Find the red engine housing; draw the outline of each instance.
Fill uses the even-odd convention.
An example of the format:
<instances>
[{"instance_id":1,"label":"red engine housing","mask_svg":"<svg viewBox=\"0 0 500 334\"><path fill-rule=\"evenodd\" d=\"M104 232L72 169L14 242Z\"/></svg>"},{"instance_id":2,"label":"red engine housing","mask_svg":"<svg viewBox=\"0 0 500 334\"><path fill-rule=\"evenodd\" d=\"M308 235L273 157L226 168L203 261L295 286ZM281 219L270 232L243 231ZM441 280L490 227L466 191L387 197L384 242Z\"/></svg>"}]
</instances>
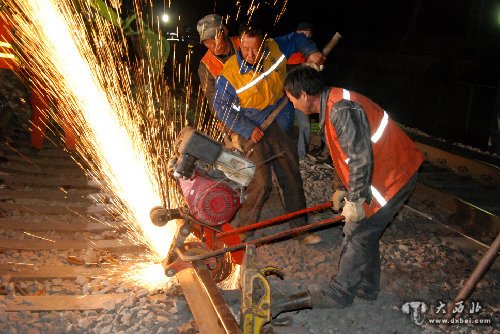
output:
<instances>
[{"instance_id":1,"label":"red engine housing","mask_svg":"<svg viewBox=\"0 0 500 334\"><path fill-rule=\"evenodd\" d=\"M211 225L222 225L231 221L240 206L240 199L238 193L232 188L223 182L213 180L203 175L201 175L199 171L195 171L192 177L188 180L181 178L177 179L185 197L190 211L194 218L204 223Z\"/></svg>"}]
</instances>

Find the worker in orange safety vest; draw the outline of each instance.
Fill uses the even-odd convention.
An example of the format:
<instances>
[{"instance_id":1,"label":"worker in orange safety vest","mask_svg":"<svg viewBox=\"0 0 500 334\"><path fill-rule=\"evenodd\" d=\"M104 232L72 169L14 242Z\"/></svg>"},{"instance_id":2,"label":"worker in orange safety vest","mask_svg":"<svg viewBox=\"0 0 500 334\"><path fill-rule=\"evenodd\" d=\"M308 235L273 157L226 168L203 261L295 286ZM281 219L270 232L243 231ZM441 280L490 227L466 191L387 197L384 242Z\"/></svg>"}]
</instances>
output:
<instances>
[{"instance_id":1,"label":"worker in orange safety vest","mask_svg":"<svg viewBox=\"0 0 500 334\"><path fill-rule=\"evenodd\" d=\"M30 124L31 146L34 151L42 150L45 136L45 132L49 121L49 116L48 112L51 107L57 108L57 102L49 95L45 89L32 89L31 101L32 107L32 115ZM65 139L64 141L66 149L72 151L76 151L75 137L71 126L63 116L62 121L62 126L64 133Z\"/></svg>"},{"instance_id":2,"label":"worker in orange safety vest","mask_svg":"<svg viewBox=\"0 0 500 334\"><path fill-rule=\"evenodd\" d=\"M22 79L22 68L19 66L20 62L16 54L15 49L12 23L12 12L9 7L0 1L0 132L3 137L4 131L12 125L27 129L31 113L31 109L29 106L29 91Z\"/></svg>"},{"instance_id":3,"label":"worker in orange safety vest","mask_svg":"<svg viewBox=\"0 0 500 334\"><path fill-rule=\"evenodd\" d=\"M11 33L12 27L6 16L9 15L7 11L1 8L0 23L0 68L7 69L15 71L18 69L18 60L14 52L12 44L13 40Z\"/></svg>"},{"instance_id":4,"label":"worker in orange safety vest","mask_svg":"<svg viewBox=\"0 0 500 334\"><path fill-rule=\"evenodd\" d=\"M217 14L209 14L198 21L197 28L200 38L200 43L204 44L208 49L200 62L198 69L198 75L200 80L201 88L208 103L210 112L205 114L202 120L202 129L206 128L210 121L211 115L214 115L213 110L213 98L215 94L215 79L220 73L227 59L228 59L238 51L240 44L240 40L238 36L234 37L228 37L228 29L223 23L222 17Z\"/></svg>"},{"instance_id":5,"label":"worker in orange safety vest","mask_svg":"<svg viewBox=\"0 0 500 334\"><path fill-rule=\"evenodd\" d=\"M40 86L31 89L31 118L29 128L31 139L31 147L35 150L42 150L48 118L47 112L50 105L50 98L47 90ZM22 77L32 77L36 74L31 73L28 69L19 66L19 60L15 54L13 46L13 37L12 35L14 31L9 19L10 13L6 7L2 7L0 13L0 68L11 70ZM75 150L75 139L69 126L66 123L63 127L65 134L65 139L66 147L70 150Z\"/></svg>"},{"instance_id":6,"label":"worker in orange safety vest","mask_svg":"<svg viewBox=\"0 0 500 334\"><path fill-rule=\"evenodd\" d=\"M351 305L355 297L375 301L380 290L380 262L379 241L383 232L410 194L416 182L419 167L423 161L423 155L415 145L381 107L365 96L342 88L326 88L320 74L313 68L306 66L299 66L288 73L284 86L287 95L296 108L307 114L320 113L320 126L324 130L327 144L337 173L341 181L334 191L332 198L334 210L342 210L342 214L345 218L344 235L337 274L328 285L312 292L313 307L326 307L343 308Z\"/></svg>"}]
</instances>

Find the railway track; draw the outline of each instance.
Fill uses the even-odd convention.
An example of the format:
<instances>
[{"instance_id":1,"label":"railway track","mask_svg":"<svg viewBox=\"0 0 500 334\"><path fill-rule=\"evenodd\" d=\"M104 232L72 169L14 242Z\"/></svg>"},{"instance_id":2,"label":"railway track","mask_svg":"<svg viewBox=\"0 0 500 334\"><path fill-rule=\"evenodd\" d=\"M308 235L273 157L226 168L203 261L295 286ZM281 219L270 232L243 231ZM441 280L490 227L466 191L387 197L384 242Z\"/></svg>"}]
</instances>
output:
<instances>
[{"instance_id":1,"label":"railway track","mask_svg":"<svg viewBox=\"0 0 500 334\"><path fill-rule=\"evenodd\" d=\"M36 154L27 150L27 138L22 134L0 147L0 278L0 333L196 333L198 329L177 284L150 292L124 277L138 263L147 261L143 253L144 249L127 238L127 230L121 218L112 214L108 198L82 171L77 158L72 158L60 148L52 146ZM428 324L417 326L401 310L402 303L414 299L423 300L429 305L439 305L437 301L450 302L485 250L484 246L463 237L461 233L488 246L500 229L499 212L499 181L494 168L471 164L460 159L440 156L438 151L426 150L428 161L423 168L419 183L408 205L420 214L405 207L382 239L383 267L383 292L376 303L356 302L351 309L326 312L319 310L307 310L293 315L287 326L272 324L265 327L272 333L310 333L385 332L388 327L400 333L440 332L439 327ZM285 272L287 280L282 282L273 279L271 283L277 289L302 289L328 280L334 273L341 240L341 228L334 227L319 232L325 241L321 245L306 247L294 240L263 246L257 250L260 264L277 266ZM301 165L308 204L319 204L331 195L331 167L309 161ZM497 261L490 270L473 296L482 304L481 317L499 321L498 306L493 296L500 292L498 277L500 266ZM281 214L282 210L278 193L274 190L263 211L263 219ZM469 325L450 327L451 332L493 332L494 325L486 324L478 331L477 327ZM320 220L332 214L323 212L313 219ZM440 223L453 227L458 233L442 227ZM355 314L366 314L362 320Z\"/></svg>"},{"instance_id":2,"label":"railway track","mask_svg":"<svg viewBox=\"0 0 500 334\"><path fill-rule=\"evenodd\" d=\"M62 149L52 145L38 153L31 152L27 147L27 138L21 134L20 138L2 145L0 160L0 325L0 333L36 333L101 332L116 333L118 328L134 328L135 317L148 317L151 326L162 323L165 332L192 327L187 317L177 315L173 317L168 313L170 309L183 308L184 302L178 298L166 298L178 292L175 288L165 291L153 292L146 290L124 278L134 270L137 263L148 261L143 254L145 248L127 239L127 230L120 218L111 213L113 208L106 193L101 190L94 181L88 178L80 167L82 163ZM66 315L75 321L67 322Z\"/></svg>"}]
</instances>

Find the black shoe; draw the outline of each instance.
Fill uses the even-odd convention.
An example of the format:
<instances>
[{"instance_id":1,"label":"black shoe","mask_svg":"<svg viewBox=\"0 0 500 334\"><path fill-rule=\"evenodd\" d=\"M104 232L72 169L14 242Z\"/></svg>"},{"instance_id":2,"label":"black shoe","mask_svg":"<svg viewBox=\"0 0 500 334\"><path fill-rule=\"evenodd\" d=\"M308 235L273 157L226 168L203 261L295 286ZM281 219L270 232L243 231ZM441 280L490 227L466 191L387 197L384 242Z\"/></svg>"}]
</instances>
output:
<instances>
[{"instance_id":1,"label":"black shoe","mask_svg":"<svg viewBox=\"0 0 500 334\"><path fill-rule=\"evenodd\" d=\"M312 304L313 308L319 308L324 309L328 308L343 309L348 307L352 305L352 300L350 301L342 300L322 290L318 290L316 291L312 291L310 292Z\"/></svg>"}]
</instances>

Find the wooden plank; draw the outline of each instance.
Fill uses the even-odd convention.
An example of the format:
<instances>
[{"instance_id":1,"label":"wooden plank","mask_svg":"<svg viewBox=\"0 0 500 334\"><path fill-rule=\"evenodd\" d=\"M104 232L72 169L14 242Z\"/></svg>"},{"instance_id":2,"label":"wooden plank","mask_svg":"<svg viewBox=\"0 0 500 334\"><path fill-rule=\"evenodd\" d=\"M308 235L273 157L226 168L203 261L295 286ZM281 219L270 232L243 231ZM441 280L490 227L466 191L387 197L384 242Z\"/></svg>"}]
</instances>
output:
<instances>
[{"instance_id":1,"label":"wooden plank","mask_svg":"<svg viewBox=\"0 0 500 334\"><path fill-rule=\"evenodd\" d=\"M77 163L73 159L69 158L45 158L47 159L32 156L22 155L24 156L16 155L4 155L4 157L11 161L25 164L45 166L53 166L51 167L60 166L73 166L77 167Z\"/></svg>"},{"instance_id":2,"label":"wooden plank","mask_svg":"<svg viewBox=\"0 0 500 334\"><path fill-rule=\"evenodd\" d=\"M60 265L56 266L52 265L48 266L38 266L23 264L0 264L0 276L8 278L9 281L34 280L66 279L75 279L80 276L93 278L102 277L118 276L128 271L132 265L121 265L101 267L73 266L66 266Z\"/></svg>"},{"instance_id":3,"label":"wooden plank","mask_svg":"<svg viewBox=\"0 0 500 334\"><path fill-rule=\"evenodd\" d=\"M38 187L55 187L89 189L97 188L99 187L96 182L82 177L77 179L75 178L70 179L66 178L49 178L44 176L36 177L20 175L4 175L0 177L3 181L4 184L36 185Z\"/></svg>"},{"instance_id":4,"label":"wooden plank","mask_svg":"<svg viewBox=\"0 0 500 334\"><path fill-rule=\"evenodd\" d=\"M83 173L82 168L77 165L67 166L41 166L32 164L20 163L16 161L9 161L0 165L0 169L7 171L18 172L26 172L30 173L35 172L41 173L58 174L60 175L77 173Z\"/></svg>"},{"instance_id":5,"label":"wooden plank","mask_svg":"<svg viewBox=\"0 0 500 334\"><path fill-rule=\"evenodd\" d=\"M74 311L78 310L82 311L87 310L114 310L117 304L120 304L132 294L128 292L126 293L100 294L90 295L54 295L32 296L19 296L13 298L9 296L0 296L0 312L31 311ZM165 301L165 294L158 294L156 295L146 295L152 304L153 303Z\"/></svg>"},{"instance_id":6,"label":"wooden plank","mask_svg":"<svg viewBox=\"0 0 500 334\"><path fill-rule=\"evenodd\" d=\"M416 142L417 147L426 155L426 159L431 162L441 164L439 163L445 162L450 167L461 170L466 169L470 174L483 177L487 177L497 182L500 182L500 167L483 162L463 157L422 143Z\"/></svg>"},{"instance_id":7,"label":"wooden plank","mask_svg":"<svg viewBox=\"0 0 500 334\"><path fill-rule=\"evenodd\" d=\"M116 206L110 205L77 206L72 205L62 206L38 205L27 204L7 203L0 203L0 209L10 211L15 210L37 214L45 214L49 215L58 214L106 214L113 211L111 210Z\"/></svg>"},{"instance_id":8,"label":"wooden plank","mask_svg":"<svg viewBox=\"0 0 500 334\"><path fill-rule=\"evenodd\" d=\"M15 146L7 144L0 147L3 151L5 155L17 155L21 154L27 156L32 156L36 155L36 157L47 158L68 158L71 154L66 151L61 147L52 147L54 148L45 147L41 150L35 153L31 149L31 145L27 146L21 146L17 144Z\"/></svg>"},{"instance_id":9,"label":"wooden plank","mask_svg":"<svg viewBox=\"0 0 500 334\"><path fill-rule=\"evenodd\" d=\"M44 168L35 168L32 166L27 166L21 165L15 166L8 164L4 165L0 165L0 172L5 173L19 175L31 176L40 177L60 177L64 176L66 177L85 178L86 176L83 170L77 167L69 169Z\"/></svg>"},{"instance_id":10,"label":"wooden plank","mask_svg":"<svg viewBox=\"0 0 500 334\"><path fill-rule=\"evenodd\" d=\"M26 190L4 189L0 189L0 199L5 199L9 198L16 199L48 199L52 201L62 201L83 202L87 202L90 204L96 201L89 199L88 195L96 194L94 189L90 189L86 190L82 189L74 190L67 192L60 189L53 190L49 189L30 189ZM105 196L106 194L101 195Z\"/></svg>"},{"instance_id":11,"label":"wooden plank","mask_svg":"<svg viewBox=\"0 0 500 334\"><path fill-rule=\"evenodd\" d=\"M467 234L491 233L495 235L500 231L500 218L495 215L478 208L468 203L448 194L441 192L419 182L418 182L410 198L410 202L416 202L420 206L424 206L423 210L428 214L441 216L442 222L454 226L459 226Z\"/></svg>"},{"instance_id":12,"label":"wooden plank","mask_svg":"<svg viewBox=\"0 0 500 334\"><path fill-rule=\"evenodd\" d=\"M0 229L31 231L61 231L84 232L89 232L98 233L113 230L123 226L119 223L114 222L106 223L72 223L52 221L46 222L31 222L20 219L0 219Z\"/></svg>"},{"instance_id":13,"label":"wooden plank","mask_svg":"<svg viewBox=\"0 0 500 334\"><path fill-rule=\"evenodd\" d=\"M30 296L21 296L10 299L9 296L0 296L0 311L8 312L13 311L52 311L75 310L113 310L117 304L123 302L131 293L121 293L119 294L107 294L85 295L72 295L74 296L60 295Z\"/></svg>"},{"instance_id":14,"label":"wooden plank","mask_svg":"<svg viewBox=\"0 0 500 334\"><path fill-rule=\"evenodd\" d=\"M26 239L22 240L14 239L2 239L0 241L0 249L32 250L38 250L57 249L61 250L76 249L89 249L87 248L118 251L133 250L138 250L144 248L144 246L136 245L127 239L121 240L116 239L106 240L61 240L35 239Z\"/></svg>"}]
</instances>

